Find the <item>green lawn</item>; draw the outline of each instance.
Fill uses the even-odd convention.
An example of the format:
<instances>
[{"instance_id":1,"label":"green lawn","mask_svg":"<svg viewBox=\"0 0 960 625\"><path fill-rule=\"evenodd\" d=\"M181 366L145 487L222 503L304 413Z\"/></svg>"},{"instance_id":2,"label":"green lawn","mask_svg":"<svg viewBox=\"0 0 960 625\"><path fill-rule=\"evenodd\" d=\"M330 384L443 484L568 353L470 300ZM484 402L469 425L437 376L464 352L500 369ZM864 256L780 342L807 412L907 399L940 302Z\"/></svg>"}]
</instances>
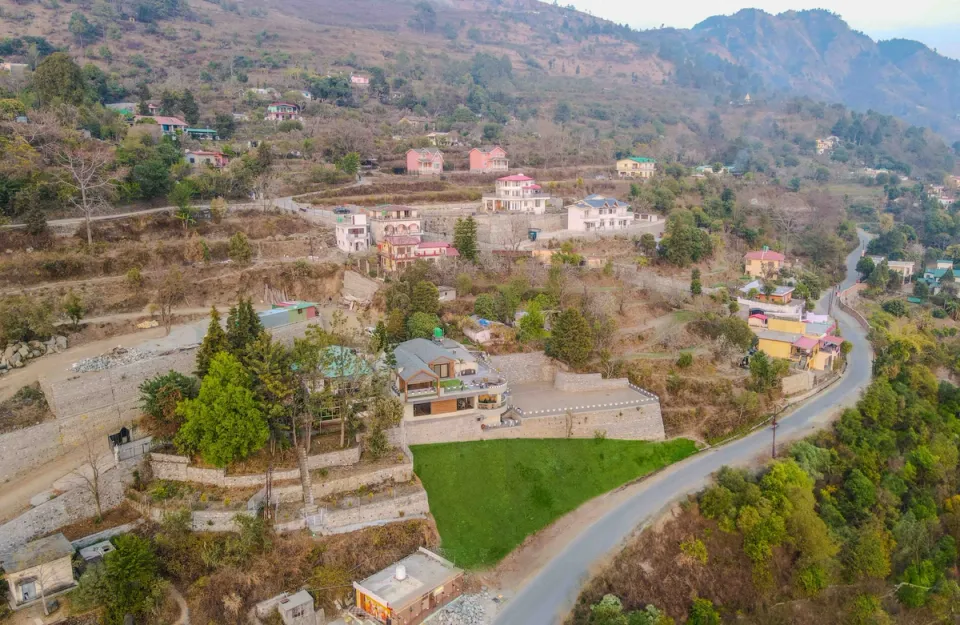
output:
<instances>
[{"instance_id":1,"label":"green lawn","mask_svg":"<svg viewBox=\"0 0 960 625\"><path fill-rule=\"evenodd\" d=\"M477 568L495 564L533 533L592 498L695 453L696 447L692 441L679 439L663 443L636 441L581 439L510 439L413 446L414 466L428 493L431 511L436 520L441 537L444 554L459 566Z\"/></svg>"}]
</instances>

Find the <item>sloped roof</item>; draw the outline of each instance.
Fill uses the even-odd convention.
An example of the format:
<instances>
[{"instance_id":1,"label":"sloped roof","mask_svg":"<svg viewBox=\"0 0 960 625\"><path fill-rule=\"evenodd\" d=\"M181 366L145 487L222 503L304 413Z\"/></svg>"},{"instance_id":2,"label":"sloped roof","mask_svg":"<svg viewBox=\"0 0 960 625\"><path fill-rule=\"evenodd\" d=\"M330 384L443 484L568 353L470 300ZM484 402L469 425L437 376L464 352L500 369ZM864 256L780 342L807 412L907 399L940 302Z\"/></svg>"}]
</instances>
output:
<instances>
[{"instance_id":1,"label":"sloped roof","mask_svg":"<svg viewBox=\"0 0 960 625\"><path fill-rule=\"evenodd\" d=\"M639 163L656 163L656 159L645 157L627 157L625 160L633 161Z\"/></svg>"},{"instance_id":2,"label":"sloped roof","mask_svg":"<svg viewBox=\"0 0 960 625\"><path fill-rule=\"evenodd\" d=\"M429 155L434 157L441 156L442 158L442 153L439 149L435 148L420 148L416 149L412 149L409 151L415 152L422 155Z\"/></svg>"},{"instance_id":3,"label":"sloped roof","mask_svg":"<svg viewBox=\"0 0 960 625\"><path fill-rule=\"evenodd\" d=\"M174 125L186 127L187 123L178 118L170 116L148 115L144 116L142 115L138 115L134 117L136 121L146 119L152 119L159 125Z\"/></svg>"},{"instance_id":4,"label":"sloped roof","mask_svg":"<svg viewBox=\"0 0 960 625\"><path fill-rule=\"evenodd\" d=\"M808 350L813 348L818 344L818 340L814 338L808 337L801 337L793 342L793 346L803 349Z\"/></svg>"},{"instance_id":5,"label":"sloped roof","mask_svg":"<svg viewBox=\"0 0 960 625\"><path fill-rule=\"evenodd\" d=\"M510 181L514 182L533 181L534 179L530 177L526 176L522 174L517 174L499 178L498 181Z\"/></svg>"},{"instance_id":6,"label":"sloped roof","mask_svg":"<svg viewBox=\"0 0 960 625\"><path fill-rule=\"evenodd\" d=\"M597 194L593 194L577 202L578 205L583 205L585 204L593 208L616 208L622 206L630 207L624 202L622 202L612 197L607 197Z\"/></svg>"},{"instance_id":7,"label":"sloped roof","mask_svg":"<svg viewBox=\"0 0 960 625\"><path fill-rule=\"evenodd\" d=\"M786 257L782 254L771 250L763 250L759 251L752 251L745 254L744 257L747 260L776 261L784 261Z\"/></svg>"},{"instance_id":8,"label":"sloped roof","mask_svg":"<svg viewBox=\"0 0 960 625\"><path fill-rule=\"evenodd\" d=\"M785 342L793 344L800 338L802 338L802 334L769 330L765 330L758 333L757 336L761 339L779 342Z\"/></svg>"},{"instance_id":9,"label":"sloped roof","mask_svg":"<svg viewBox=\"0 0 960 625\"><path fill-rule=\"evenodd\" d=\"M61 532L47 537L32 541L20 547L5 557L2 563L4 570L9 574L20 572L44 564L48 564L64 557L72 556L74 552L73 546Z\"/></svg>"},{"instance_id":10,"label":"sloped roof","mask_svg":"<svg viewBox=\"0 0 960 625\"><path fill-rule=\"evenodd\" d=\"M820 340L821 343L836 345L840 345L846 340L842 337L831 335L826 335L828 336L821 337Z\"/></svg>"}]
</instances>

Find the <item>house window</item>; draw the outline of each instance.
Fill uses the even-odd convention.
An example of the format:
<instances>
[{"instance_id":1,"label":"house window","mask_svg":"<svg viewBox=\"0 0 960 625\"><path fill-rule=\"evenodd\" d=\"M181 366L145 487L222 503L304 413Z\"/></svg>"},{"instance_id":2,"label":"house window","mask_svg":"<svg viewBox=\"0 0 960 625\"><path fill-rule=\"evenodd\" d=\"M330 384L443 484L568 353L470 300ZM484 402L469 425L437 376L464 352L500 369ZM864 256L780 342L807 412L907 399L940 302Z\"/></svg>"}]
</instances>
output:
<instances>
[{"instance_id":1,"label":"house window","mask_svg":"<svg viewBox=\"0 0 960 625\"><path fill-rule=\"evenodd\" d=\"M431 414L431 402L423 402L421 403L415 403L413 406L413 412L414 416L427 416Z\"/></svg>"},{"instance_id":2,"label":"house window","mask_svg":"<svg viewBox=\"0 0 960 625\"><path fill-rule=\"evenodd\" d=\"M305 614L305 606L295 606L289 613L291 617L296 618L302 618Z\"/></svg>"}]
</instances>

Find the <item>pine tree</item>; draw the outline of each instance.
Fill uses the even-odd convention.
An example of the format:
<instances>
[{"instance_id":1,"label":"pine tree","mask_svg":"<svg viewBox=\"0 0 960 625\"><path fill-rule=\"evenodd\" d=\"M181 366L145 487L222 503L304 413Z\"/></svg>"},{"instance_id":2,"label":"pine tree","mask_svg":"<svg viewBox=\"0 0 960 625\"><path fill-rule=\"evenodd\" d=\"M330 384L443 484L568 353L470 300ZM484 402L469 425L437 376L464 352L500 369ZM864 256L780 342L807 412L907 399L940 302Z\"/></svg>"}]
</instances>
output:
<instances>
[{"instance_id":1,"label":"pine tree","mask_svg":"<svg viewBox=\"0 0 960 625\"><path fill-rule=\"evenodd\" d=\"M579 311L569 307L559 315L553 327L547 351L548 355L558 359L574 367L580 367L586 363L593 348L593 342L591 330L589 324Z\"/></svg>"},{"instance_id":2,"label":"pine tree","mask_svg":"<svg viewBox=\"0 0 960 625\"><path fill-rule=\"evenodd\" d=\"M188 88L181 95L179 103L184 116L184 121L191 126L195 126L200 121L200 112L199 107L192 93Z\"/></svg>"},{"instance_id":3,"label":"pine tree","mask_svg":"<svg viewBox=\"0 0 960 625\"><path fill-rule=\"evenodd\" d=\"M459 217L455 225L453 246L457 249L461 257L471 262L476 262L477 258L477 228L476 223L472 216L469 216L465 219Z\"/></svg>"},{"instance_id":4,"label":"pine tree","mask_svg":"<svg viewBox=\"0 0 960 625\"><path fill-rule=\"evenodd\" d=\"M210 323L206 334L200 347L197 352L197 356L196 373L198 377L203 377L208 373L210 362L217 353L224 351L228 351L229 345L226 333L221 326L220 321L220 316L217 308L212 306L210 316Z\"/></svg>"},{"instance_id":5,"label":"pine tree","mask_svg":"<svg viewBox=\"0 0 960 625\"><path fill-rule=\"evenodd\" d=\"M231 308L228 318L226 335L230 351L239 358L243 358L247 348L259 335L263 331L263 327L253 307L250 299L245 300L241 299L238 306Z\"/></svg>"}]
</instances>

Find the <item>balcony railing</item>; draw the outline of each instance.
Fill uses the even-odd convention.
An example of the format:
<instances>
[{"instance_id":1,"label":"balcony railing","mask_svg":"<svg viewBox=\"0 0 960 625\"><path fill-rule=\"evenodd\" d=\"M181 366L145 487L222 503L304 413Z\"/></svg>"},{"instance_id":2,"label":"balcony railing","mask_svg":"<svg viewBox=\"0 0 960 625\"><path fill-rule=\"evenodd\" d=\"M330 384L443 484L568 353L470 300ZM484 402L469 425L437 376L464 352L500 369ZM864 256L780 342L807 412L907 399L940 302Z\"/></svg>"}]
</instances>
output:
<instances>
[{"instance_id":1,"label":"balcony railing","mask_svg":"<svg viewBox=\"0 0 960 625\"><path fill-rule=\"evenodd\" d=\"M492 402L486 402L478 401L477 407L481 410L492 410L504 407L507 403L506 398L502 398L498 401Z\"/></svg>"}]
</instances>

